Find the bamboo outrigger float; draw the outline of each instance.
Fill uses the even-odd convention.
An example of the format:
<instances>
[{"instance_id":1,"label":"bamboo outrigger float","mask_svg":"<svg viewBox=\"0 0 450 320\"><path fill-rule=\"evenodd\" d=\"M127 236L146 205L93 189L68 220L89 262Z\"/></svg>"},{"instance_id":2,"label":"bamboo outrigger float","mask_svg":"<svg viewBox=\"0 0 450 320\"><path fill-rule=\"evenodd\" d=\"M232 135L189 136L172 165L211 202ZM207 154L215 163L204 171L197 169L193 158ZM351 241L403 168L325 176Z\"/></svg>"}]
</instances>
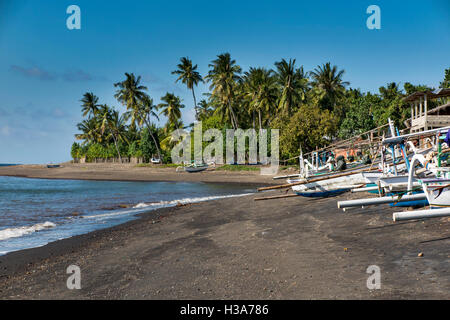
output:
<instances>
[{"instance_id":1,"label":"bamboo outrigger float","mask_svg":"<svg viewBox=\"0 0 450 320\"><path fill-rule=\"evenodd\" d=\"M402 212L398 212L393 214L393 221L413 220L417 219L434 218L450 216L450 208L444 208L440 209L435 209L421 210Z\"/></svg>"},{"instance_id":2,"label":"bamboo outrigger float","mask_svg":"<svg viewBox=\"0 0 450 320\"><path fill-rule=\"evenodd\" d=\"M371 205L376 205L394 203L407 202L421 200L425 200L426 196L423 192L418 194L410 195L402 195L404 196L395 195L382 197L378 197L363 199L339 201L337 203L338 208L343 209L353 207L363 207Z\"/></svg>"}]
</instances>

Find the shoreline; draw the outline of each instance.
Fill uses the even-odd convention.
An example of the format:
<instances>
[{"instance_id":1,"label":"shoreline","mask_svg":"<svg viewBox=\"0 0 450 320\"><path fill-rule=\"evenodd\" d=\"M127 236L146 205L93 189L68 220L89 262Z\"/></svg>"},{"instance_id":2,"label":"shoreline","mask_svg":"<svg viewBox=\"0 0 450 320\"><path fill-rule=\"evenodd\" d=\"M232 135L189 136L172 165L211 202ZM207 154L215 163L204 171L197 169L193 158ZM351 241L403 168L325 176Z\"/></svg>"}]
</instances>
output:
<instances>
[{"instance_id":1,"label":"shoreline","mask_svg":"<svg viewBox=\"0 0 450 320\"><path fill-rule=\"evenodd\" d=\"M447 272L450 263L448 240L441 237L449 233L448 220L444 218L410 223L392 223L391 213L396 210L387 206L352 210L347 213L338 212L335 202L352 196L346 195L334 198L315 200L300 198L254 202L255 195L248 195L239 199L223 199L155 210L137 215L137 219L109 228L53 242L41 247L12 252L0 257L0 298L7 299L253 299L438 299L449 299L450 277ZM73 291L66 288L66 268L73 264L80 266L82 273L82 289ZM382 271L382 290L367 290L366 267L378 264ZM423 257L417 257L419 252L425 252Z\"/></svg>"},{"instance_id":2,"label":"shoreline","mask_svg":"<svg viewBox=\"0 0 450 320\"><path fill-rule=\"evenodd\" d=\"M138 167L134 165L126 164L93 164L65 164L58 168L47 168L43 165L22 165L6 167L0 167L0 176L5 176L23 178L64 180L83 180L106 181L160 182L193 182L216 183L238 183L263 186L275 185L281 182L272 179L272 176L264 176L259 174L259 171L226 171L216 170L194 173L180 172L176 172L175 168L147 167Z\"/></svg>"},{"instance_id":3,"label":"shoreline","mask_svg":"<svg viewBox=\"0 0 450 320\"><path fill-rule=\"evenodd\" d=\"M139 198L134 199L133 194L123 197L122 202L106 201L102 201L94 195L95 202L85 208L83 215L76 210L74 216L81 216L81 218L92 218L106 216L112 216L121 221L109 222L98 221L94 228L81 229L77 232L58 231L59 229L50 228L53 230L53 235L46 236L43 234L37 235L42 231L32 229L44 224L44 220L40 221L36 221L32 224L26 224L27 218L23 221L24 224L17 225L9 228L3 227L0 231L6 230L5 240L0 234L0 241L16 240L23 237L29 233L36 234L39 240L31 243L25 240L23 245L14 245L9 248L7 243L2 249L0 256L4 256L13 252L35 248L40 246L47 241L55 241L55 232L60 240L83 234L90 232L95 228L99 229L106 228L122 224L134 219L142 213L149 212L162 208L185 205L207 201L212 201L223 198L234 197L239 197L256 192L256 187L262 184L253 182L243 183L243 176L240 182L236 181L214 182L216 181L192 181L187 182L182 180L178 181L164 181L167 189L172 191L172 188L180 188L170 185L180 183L182 188L197 188L196 184L204 184L202 193L198 193L187 191L182 194L173 194L168 199L150 195L143 195ZM111 177L111 179L98 179L94 174L90 177L76 178L59 177L37 176L29 177L24 175L20 176L15 172L8 172L6 177L25 179L47 180L86 181L135 182L134 187L140 189L139 183L154 183L156 186L160 181L146 177L139 179L127 179L123 174L119 177ZM211 187L226 186L230 186L220 194L209 194L208 191ZM36 166L24 166L21 170L31 170L36 169ZM45 223L51 223L55 227L60 227L53 224L53 223L62 224L52 220L45 220ZM21 233L23 228L27 228L31 230L25 234ZM90 215L95 211L105 211L98 215ZM47 183L44 181L35 183L38 189L41 184ZM70 211L73 206L69 206L64 211ZM97 188L90 193L95 195ZM66 198L68 201L71 196L67 194ZM76 221L73 227L79 227ZM103 185L108 188L109 183ZM108 226L102 225L107 222ZM20 235L15 236L16 232ZM242 188L246 189L245 193Z\"/></svg>"}]
</instances>

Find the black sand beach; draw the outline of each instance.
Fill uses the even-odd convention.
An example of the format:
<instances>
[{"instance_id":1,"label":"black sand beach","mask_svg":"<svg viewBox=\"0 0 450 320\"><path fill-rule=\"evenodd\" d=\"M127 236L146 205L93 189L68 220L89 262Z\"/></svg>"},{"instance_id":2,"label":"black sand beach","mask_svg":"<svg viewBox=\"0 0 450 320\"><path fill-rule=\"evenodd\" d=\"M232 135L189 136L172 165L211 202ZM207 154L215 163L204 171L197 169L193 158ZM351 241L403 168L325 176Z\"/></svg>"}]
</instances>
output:
<instances>
[{"instance_id":1,"label":"black sand beach","mask_svg":"<svg viewBox=\"0 0 450 320\"><path fill-rule=\"evenodd\" d=\"M254 202L256 195L208 202L180 207L163 209L142 215L140 219L112 228L52 243L44 247L16 252L0 257L0 299L256 299L450 299L450 254L449 245L450 237L449 218L393 223L391 212L401 210L382 206L344 212L337 210L336 201L351 197L347 194L334 198L315 200L300 198ZM81 267L81 290L68 290L66 269L70 264ZM366 282L369 275L366 271L372 264L381 268L381 290L368 290ZM266 194L276 195L285 191L275 191Z\"/></svg>"},{"instance_id":2,"label":"black sand beach","mask_svg":"<svg viewBox=\"0 0 450 320\"><path fill-rule=\"evenodd\" d=\"M214 170L195 173L177 172L175 167L169 167L167 168L158 166L142 167L131 164L107 164L103 163L75 164L67 163L58 168L48 168L44 165L21 165L10 167L0 167L0 176L8 176L29 178L52 179L100 180L107 181L158 181L181 182L200 182L223 183L240 183L260 185L270 185L281 183L272 179L272 176L265 175L261 175L259 170L249 171L230 171ZM288 171L282 174L292 174L297 172L292 171Z\"/></svg>"}]
</instances>

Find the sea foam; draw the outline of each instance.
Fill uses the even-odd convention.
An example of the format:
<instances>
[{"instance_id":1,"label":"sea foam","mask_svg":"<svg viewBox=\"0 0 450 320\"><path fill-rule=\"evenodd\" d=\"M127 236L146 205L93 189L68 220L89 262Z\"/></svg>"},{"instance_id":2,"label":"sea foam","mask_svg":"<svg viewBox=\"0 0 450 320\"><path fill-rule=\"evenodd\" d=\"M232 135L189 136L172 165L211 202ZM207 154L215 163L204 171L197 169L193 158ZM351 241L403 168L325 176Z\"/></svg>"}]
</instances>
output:
<instances>
[{"instance_id":1,"label":"sea foam","mask_svg":"<svg viewBox=\"0 0 450 320\"><path fill-rule=\"evenodd\" d=\"M57 225L51 222L44 222L46 223L42 223L36 224L32 226L26 226L15 228L9 228L1 230L0 231L0 241L5 240L11 238L19 237L39 231L46 229L53 228Z\"/></svg>"},{"instance_id":2,"label":"sea foam","mask_svg":"<svg viewBox=\"0 0 450 320\"><path fill-rule=\"evenodd\" d=\"M139 203L130 209L126 210L122 210L110 213L99 214L83 216L83 218L90 219L94 219L105 218L133 213L134 214L151 210L162 208L175 206L179 204L184 205L192 203L196 203L227 198L241 197L242 196L250 195L253 193L247 193L243 194L228 195L218 196L211 196L201 197L185 198L176 200L155 202L151 203Z\"/></svg>"},{"instance_id":3,"label":"sea foam","mask_svg":"<svg viewBox=\"0 0 450 320\"><path fill-rule=\"evenodd\" d=\"M208 201L222 199L227 198L231 198L245 196L252 194L253 193L247 193L245 194L231 195L217 196L197 197L191 198L187 198L176 200L167 201L163 201L152 203L140 203L133 207L134 208L142 208L157 207L174 206L179 204L183 205L193 203L203 202Z\"/></svg>"}]
</instances>

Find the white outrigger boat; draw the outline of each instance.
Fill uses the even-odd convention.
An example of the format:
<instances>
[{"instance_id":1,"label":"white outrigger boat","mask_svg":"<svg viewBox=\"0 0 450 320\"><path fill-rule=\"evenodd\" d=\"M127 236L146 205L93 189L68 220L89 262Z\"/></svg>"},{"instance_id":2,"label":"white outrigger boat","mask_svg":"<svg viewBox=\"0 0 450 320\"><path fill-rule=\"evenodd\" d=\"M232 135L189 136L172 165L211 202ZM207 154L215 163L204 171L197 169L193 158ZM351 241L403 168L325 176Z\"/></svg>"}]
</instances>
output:
<instances>
[{"instance_id":1,"label":"white outrigger boat","mask_svg":"<svg viewBox=\"0 0 450 320\"><path fill-rule=\"evenodd\" d=\"M365 185L366 184L362 184L348 185L349 184L343 185L332 184L325 187L319 185L312 187L308 188L304 185L292 186L292 190L298 195L306 197L328 197L337 195Z\"/></svg>"},{"instance_id":2,"label":"white outrigger boat","mask_svg":"<svg viewBox=\"0 0 450 320\"><path fill-rule=\"evenodd\" d=\"M200 172L204 171L209 168L209 165L205 163L193 163L185 166L181 166L177 167L176 171L179 172L179 170L183 170L186 172L193 173Z\"/></svg>"},{"instance_id":3,"label":"white outrigger boat","mask_svg":"<svg viewBox=\"0 0 450 320\"><path fill-rule=\"evenodd\" d=\"M430 161L431 156L437 152L437 157L439 160L441 146L439 140L439 136L443 133L447 133L450 127L437 129L399 136L394 135L390 138L384 139L382 144L392 149L391 155L395 155L394 146L399 146L402 151L402 155L408 170L408 175L393 175L391 170L386 174L384 169L382 173L368 174L363 173L367 181L374 183L376 177L379 176L376 186L352 190L352 192L365 191L378 191L381 196L386 193L391 195L383 197L376 201L372 198L338 202L338 208L359 207L384 203L391 203L400 206L407 206L426 205L430 204L432 194L431 190L438 190L435 192L449 192L448 197L445 195L437 202L441 205L449 200L450 196L450 186L446 187L446 182L443 180L439 187L432 187L437 183L435 178L441 168L438 160ZM410 161L406 153L405 142L411 138L419 138L425 135L437 135L436 144L432 143L431 138L426 141L433 146L424 149L410 148L415 153ZM400 197L395 195L396 192L407 192L407 194ZM428 192L423 193L421 189L425 188L429 184ZM429 151L425 156L423 150ZM415 146L411 142L406 145ZM422 167L416 171L416 166ZM398 167L393 170L399 172ZM384 155L382 155L382 160L384 159ZM433 177L430 181L429 177ZM432 200L436 203L435 199ZM449 180L447 184L450 184Z\"/></svg>"},{"instance_id":4,"label":"white outrigger boat","mask_svg":"<svg viewBox=\"0 0 450 320\"><path fill-rule=\"evenodd\" d=\"M430 205L430 209L424 210L393 213L393 220L396 221L450 216L450 167L442 167L442 146L440 140L443 140L443 134L447 134L447 138L449 137L450 127L440 129L430 130L436 133L437 143L437 151L431 151L426 157L422 154L417 154L413 157L412 164L417 162L422 164L423 167L435 173L436 177L434 178L426 178L417 180L422 186L428 201ZM409 174L408 188L411 188L413 177L413 172ZM449 147L447 139L446 140L447 147ZM449 152L449 148L444 151Z\"/></svg>"},{"instance_id":5,"label":"white outrigger boat","mask_svg":"<svg viewBox=\"0 0 450 320\"><path fill-rule=\"evenodd\" d=\"M153 158L153 156L150 161L151 161L152 164L160 164L161 163L161 159L157 158Z\"/></svg>"},{"instance_id":6,"label":"white outrigger boat","mask_svg":"<svg viewBox=\"0 0 450 320\"><path fill-rule=\"evenodd\" d=\"M291 176L287 181L288 184L297 183L303 183L292 187L292 190L298 195L309 197L327 197L343 193L348 191L362 189L368 184L378 183L380 179L387 173L391 173L391 169L384 153L381 154L381 160L379 164L379 168L371 169L374 164L365 166L360 163L353 167L342 172L348 173L344 176L337 174L324 173L312 175L309 169L313 169L312 173L317 173L319 168L324 169L319 167L318 155L316 151L313 155L313 161L316 165L312 166L308 161L304 159L302 153L299 157L300 163L300 174L295 178ZM396 156L400 157L400 151L392 148L391 163L392 161L392 172L398 173L406 169L406 164L401 169L401 164L396 164ZM323 180L315 182L308 183L308 178L323 178ZM332 169L333 160L330 156L327 161L328 168ZM370 186L369 189L378 190L379 186ZM404 180L405 187L408 181L407 176ZM392 127L390 132L394 132L393 125L389 123Z\"/></svg>"},{"instance_id":7,"label":"white outrigger boat","mask_svg":"<svg viewBox=\"0 0 450 320\"><path fill-rule=\"evenodd\" d=\"M424 179L420 180L429 203L431 208L440 207L450 207L450 179L442 179L436 178L434 179Z\"/></svg>"},{"instance_id":8,"label":"white outrigger boat","mask_svg":"<svg viewBox=\"0 0 450 320\"><path fill-rule=\"evenodd\" d=\"M194 164L184 167L184 169L185 171L190 173L199 172L203 171L209 168L209 165L207 164Z\"/></svg>"}]
</instances>

